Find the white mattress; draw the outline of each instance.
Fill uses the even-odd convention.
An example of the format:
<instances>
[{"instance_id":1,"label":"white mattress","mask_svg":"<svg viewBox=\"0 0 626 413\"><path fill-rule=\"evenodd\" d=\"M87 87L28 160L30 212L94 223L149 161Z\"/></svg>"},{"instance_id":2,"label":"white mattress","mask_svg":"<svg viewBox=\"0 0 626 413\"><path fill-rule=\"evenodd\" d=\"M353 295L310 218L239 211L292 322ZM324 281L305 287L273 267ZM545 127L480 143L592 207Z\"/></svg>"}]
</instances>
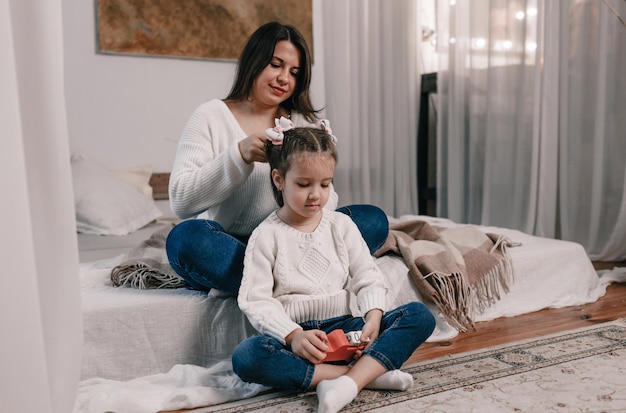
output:
<instances>
[{"instance_id":1,"label":"white mattress","mask_svg":"<svg viewBox=\"0 0 626 413\"><path fill-rule=\"evenodd\" d=\"M121 254L151 234L156 227L152 225L126 237L80 237L82 268L82 300L84 319L84 345L82 379L97 378L127 380L143 376L167 372L176 365L185 364L212 367L221 360L228 360L235 346L254 331L238 308L234 298L219 298L186 289L166 290L137 290L126 287L118 288L112 287L109 277L110 270L121 258ZM531 236L517 231L500 228L484 227L485 231L503 234L523 245L509 249L517 277L510 291L484 313L476 316L478 321L485 321L505 316L513 316L549 307L559 307L582 304L595 301L604 294L608 283L599 278L585 252L579 244ZM423 301L407 274L408 270L400 257L384 256L376 261L387 278L389 290L388 297L389 305L394 306L411 301ZM438 319L437 329L429 341L447 340L459 333L445 322L434 306L427 303ZM446 225L457 225L450 221L426 217L420 217Z\"/></svg>"},{"instance_id":2,"label":"white mattress","mask_svg":"<svg viewBox=\"0 0 626 413\"><path fill-rule=\"evenodd\" d=\"M138 290L124 287L116 288L110 284L110 269L94 269L83 274L82 285L84 336L82 379L97 377L120 380L125 380L170 370L172 366L179 364L190 364L207 367L228 358L238 343L244 338L254 334L254 330L240 311L234 298L212 298L201 292L186 289L154 290Z\"/></svg>"}]
</instances>

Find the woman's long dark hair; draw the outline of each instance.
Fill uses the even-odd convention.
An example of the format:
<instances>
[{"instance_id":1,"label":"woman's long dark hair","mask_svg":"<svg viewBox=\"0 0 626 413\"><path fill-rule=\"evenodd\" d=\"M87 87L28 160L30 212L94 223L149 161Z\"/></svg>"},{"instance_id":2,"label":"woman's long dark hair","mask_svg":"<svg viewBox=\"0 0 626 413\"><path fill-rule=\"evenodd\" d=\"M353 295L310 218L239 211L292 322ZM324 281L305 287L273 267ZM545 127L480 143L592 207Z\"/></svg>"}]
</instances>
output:
<instances>
[{"instance_id":1,"label":"woman's long dark hair","mask_svg":"<svg viewBox=\"0 0 626 413\"><path fill-rule=\"evenodd\" d=\"M310 127L302 127L288 130L284 132L284 137L281 145L274 145L269 139L266 144L266 153L268 161L270 167L270 171L276 169L284 177L291 166L292 161L300 155L307 153L322 154L329 154L337 163L338 159L338 155L332 135L328 134L323 130ZM270 178L275 199L281 208L284 204L283 194L275 185L270 173Z\"/></svg>"},{"instance_id":2,"label":"woman's long dark hair","mask_svg":"<svg viewBox=\"0 0 626 413\"><path fill-rule=\"evenodd\" d=\"M314 109L310 100L309 90L311 79L311 57L309 48L303 36L295 27L277 22L270 22L261 26L251 35L238 60L236 78L226 99L238 101L248 98L252 90L254 82L260 73L270 64L273 57L276 44L280 41L285 40L290 42L300 51L300 65L296 79L296 87L291 97L279 105L289 114L293 109L303 115L308 121L313 122L318 111Z\"/></svg>"}]
</instances>

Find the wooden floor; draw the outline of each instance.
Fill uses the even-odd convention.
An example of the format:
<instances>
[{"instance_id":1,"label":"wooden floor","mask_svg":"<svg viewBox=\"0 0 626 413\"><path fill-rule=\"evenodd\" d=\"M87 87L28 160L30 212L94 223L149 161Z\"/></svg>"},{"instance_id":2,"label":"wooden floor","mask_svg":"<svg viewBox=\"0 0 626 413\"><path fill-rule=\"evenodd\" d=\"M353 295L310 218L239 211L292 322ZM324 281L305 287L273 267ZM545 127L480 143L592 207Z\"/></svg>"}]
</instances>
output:
<instances>
[{"instance_id":1,"label":"wooden floor","mask_svg":"<svg viewBox=\"0 0 626 413\"><path fill-rule=\"evenodd\" d=\"M514 317L507 317L476 324L476 331L461 333L455 338L445 342L425 343L416 350L406 364L447 355L470 351L560 332L626 317L626 283L611 284L607 289L607 293L596 302L584 305L567 307L556 309L546 309ZM597 269L610 268L617 266L626 266L626 262L619 263L593 263Z\"/></svg>"}]
</instances>

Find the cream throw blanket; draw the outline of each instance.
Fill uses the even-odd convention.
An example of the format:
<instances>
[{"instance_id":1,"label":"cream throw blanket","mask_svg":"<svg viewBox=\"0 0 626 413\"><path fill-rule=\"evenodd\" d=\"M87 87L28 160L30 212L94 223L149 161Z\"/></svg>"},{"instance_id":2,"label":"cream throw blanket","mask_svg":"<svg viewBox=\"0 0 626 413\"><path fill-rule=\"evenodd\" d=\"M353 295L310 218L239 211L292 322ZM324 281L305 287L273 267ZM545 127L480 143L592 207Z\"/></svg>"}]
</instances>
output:
<instances>
[{"instance_id":1,"label":"cream throw blanket","mask_svg":"<svg viewBox=\"0 0 626 413\"><path fill-rule=\"evenodd\" d=\"M483 232L476 226L466 225L449 228L436 226L419 219L390 223L390 233L386 242L374 255L378 257L386 253L392 252L402 256L409 269L409 273L422 297L435 303L449 323L460 331L465 331L469 328L475 329L474 316L499 299L502 291L507 292L514 277L514 272L507 248L516 245L505 237Z\"/></svg>"}]
</instances>

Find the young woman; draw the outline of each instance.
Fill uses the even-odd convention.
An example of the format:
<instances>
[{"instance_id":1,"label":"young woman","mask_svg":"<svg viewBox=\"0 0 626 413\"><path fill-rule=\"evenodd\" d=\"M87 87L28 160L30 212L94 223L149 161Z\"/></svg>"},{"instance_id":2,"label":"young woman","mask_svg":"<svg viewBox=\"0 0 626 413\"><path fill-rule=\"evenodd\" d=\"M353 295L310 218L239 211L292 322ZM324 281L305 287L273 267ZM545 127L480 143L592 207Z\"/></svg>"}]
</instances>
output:
<instances>
[{"instance_id":1,"label":"young woman","mask_svg":"<svg viewBox=\"0 0 626 413\"><path fill-rule=\"evenodd\" d=\"M173 269L193 288L204 291L215 289L231 293L238 292L242 274L245 245L251 231L275 209L265 152L265 129L274 126L275 118L283 116L300 126L311 125L316 121L316 112L311 103L309 93L311 73L311 59L309 49L303 37L294 27L273 22L259 27L250 38L239 59L236 77L230 93L224 100L214 99L199 106L191 116L180 139L170 179L169 193L171 209L181 218L186 220L176 226L168 236L166 247L168 258ZM388 233L387 217L380 209L369 205L354 205L339 209L356 221L373 254L384 242ZM328 208L337 208L338 195L331 189Z\"/></svg>"},{"instance_id":2,"label":"young woman","mask_svg":"<svg viewBox=\"0 0 626 413\"><path fill-rule=\"evenodd\" d=\"M302 392L316 388L320 413L336 412L352 401L363 387L394 390L406 390L412 386L412 376L399 370L416 348L430 336L435 326L434 318L425 305L414 301L385 313L385 286L381 275L357 226L344 214L324 208L332 195L331 185L337 158L335 139L322 122L325 131L308 128L289 129L283 126L270 133L273 143L268 141L267 150L275 196L279 206L253 231L246 249L243 279L238 297L239 306L260 334L241 342L232 356L233 370L243 380L277 388ZM339 329L347 332L360 330L365 349L357 350L354 363L324 363L329 350L327 333ZM353 293L361 314L351 314L350 299Z\"/></svg>"}]
</instances>

